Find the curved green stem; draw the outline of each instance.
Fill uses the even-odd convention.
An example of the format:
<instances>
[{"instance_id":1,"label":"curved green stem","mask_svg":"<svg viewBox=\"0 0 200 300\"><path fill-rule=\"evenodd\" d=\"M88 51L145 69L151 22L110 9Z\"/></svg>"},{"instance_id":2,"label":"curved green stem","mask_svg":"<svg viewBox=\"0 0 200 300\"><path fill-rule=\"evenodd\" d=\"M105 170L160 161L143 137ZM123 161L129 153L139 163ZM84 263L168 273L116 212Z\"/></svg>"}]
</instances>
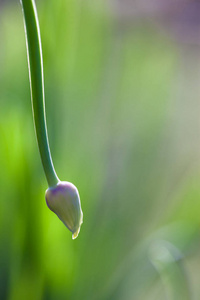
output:
<instances>
[{"instance_id":1,"label":"curved green stem","mask_svg":"<svg viewBox=\"0 0 200 300\"><path fill-rule=\"evenodd\" d=\"M39 24L37 14L36 6L34 0L21 0L23 10L24 18L24 23L26 39L27 52L29 68L29 74L32 104L33 115L38 145L43 166L47 180L49 186L55 186L59 181L53 165L48 140L45 112L44 89L43 64L41 42Z\"/></svg>"}]
</instances>

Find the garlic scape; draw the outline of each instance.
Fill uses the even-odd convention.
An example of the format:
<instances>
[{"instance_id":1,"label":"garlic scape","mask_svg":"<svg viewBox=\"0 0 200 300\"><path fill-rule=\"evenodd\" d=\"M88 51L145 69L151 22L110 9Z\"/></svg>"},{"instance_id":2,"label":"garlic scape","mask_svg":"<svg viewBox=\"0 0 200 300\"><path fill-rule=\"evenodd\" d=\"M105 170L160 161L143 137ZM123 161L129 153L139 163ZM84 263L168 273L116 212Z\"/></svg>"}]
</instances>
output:
<instances>
[{"instance_id":1,"label":"garlic scape","mask_svg":"<svg viewBox=\"0 0 200 300\"><path fill-rule=\"evenodd\" d=\"M82 223L83 215L81 208L80 197L77 188L72 184L68 182L61 182L58 177L55 171L51 155L48 139L45 111L44 79L43 72L43 63L41 42L39 25L36 7L34 0L21 0L21 2L24 18L24 25L25 31L27 52L29 71L29 76L31 95L33 116L37 141L43 167L49 187L46 192L45 196L48 207L54 212L73 234L73 238L77 237Z\"/></svg>"}]
</instances>

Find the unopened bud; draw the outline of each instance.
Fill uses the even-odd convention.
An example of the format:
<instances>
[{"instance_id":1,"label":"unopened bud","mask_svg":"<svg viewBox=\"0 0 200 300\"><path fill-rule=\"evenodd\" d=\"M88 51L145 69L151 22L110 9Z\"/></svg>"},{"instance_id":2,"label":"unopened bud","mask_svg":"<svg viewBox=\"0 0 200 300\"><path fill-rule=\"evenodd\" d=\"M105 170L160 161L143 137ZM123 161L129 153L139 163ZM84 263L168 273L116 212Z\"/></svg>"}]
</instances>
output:
<instances>
[{"instance_id":1,"label":"unopened bud","mask_svg":"<svg viewBox=\"0 0 200 300\"><path fill-rule=\"evenodd\" d=\"M72 238L74 239L78 236L80 229L80 227L83 221L83 215L81 207L80 199L79 194L77 189L72 183L68 182L59 182L55 187L51 187L46 190L46 192L45 196L47 205L58 217L66 226L72 233Z\"/></svg>"}]
</instances>

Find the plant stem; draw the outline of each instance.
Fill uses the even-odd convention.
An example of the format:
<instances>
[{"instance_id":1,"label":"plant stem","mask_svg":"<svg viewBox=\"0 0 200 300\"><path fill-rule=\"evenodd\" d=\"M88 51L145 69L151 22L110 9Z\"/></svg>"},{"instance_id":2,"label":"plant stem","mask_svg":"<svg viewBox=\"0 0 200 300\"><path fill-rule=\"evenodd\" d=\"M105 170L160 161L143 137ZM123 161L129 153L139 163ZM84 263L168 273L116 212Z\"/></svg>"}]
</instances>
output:
<instances>
[{"instance_id":1,"label":"plant stem","mask_svg":"<svg viewBox=\"0 0 200 300\"><path fill-rule=\"evenodd\" d=\"M31 93L32 103L32 108L34 121L37 140L42 163L47 180L49 186L55 186L59 181L53 165L48 140L45 112L44 82L43 71L43 66L42 51L40 33L39 24L35 2L34 0L21 0L24 18L24 24L25 30L27 51L29 70L29 76Z\"/></svg>"}]
</instances>

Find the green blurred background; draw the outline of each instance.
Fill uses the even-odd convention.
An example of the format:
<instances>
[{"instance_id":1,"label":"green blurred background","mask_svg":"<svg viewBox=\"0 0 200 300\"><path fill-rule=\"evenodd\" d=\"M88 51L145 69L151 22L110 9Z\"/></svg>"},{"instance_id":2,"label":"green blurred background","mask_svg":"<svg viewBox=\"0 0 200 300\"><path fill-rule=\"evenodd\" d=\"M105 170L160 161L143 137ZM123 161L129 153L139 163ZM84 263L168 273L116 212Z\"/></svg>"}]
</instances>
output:
<instances>
[{"instance_id":1,"label":"green blurred background","mask_svg":"<svg viewBox=\"0 0 200 300\"><path fill-rule=\"evenodd\" d=\"M41 164L34 131L31 108L25 40L21 7L19 1L0 2L0 243L0 299L5 300L152 300L168 299L172 300L199 299L200 291L200 236L199 232L200 214L200 117L200 53L198 37L194 34L200 29L200 25L192 22L193 18L187 18L187 12L197 13L200 6L189 6L178 11L167 1L153 1L153 6L145 5L145 1L40 0L36 2L39 16L43 49L47 120L51 149L59 179L72 182L78 187L81 198L84 220L79 237L73 242L70 233L53 213L46 206L44 195L47 185ZM184 1L176 0L180 8ZM194 5L197 1L185 1Z\"/></svg>"}]
</instances>

